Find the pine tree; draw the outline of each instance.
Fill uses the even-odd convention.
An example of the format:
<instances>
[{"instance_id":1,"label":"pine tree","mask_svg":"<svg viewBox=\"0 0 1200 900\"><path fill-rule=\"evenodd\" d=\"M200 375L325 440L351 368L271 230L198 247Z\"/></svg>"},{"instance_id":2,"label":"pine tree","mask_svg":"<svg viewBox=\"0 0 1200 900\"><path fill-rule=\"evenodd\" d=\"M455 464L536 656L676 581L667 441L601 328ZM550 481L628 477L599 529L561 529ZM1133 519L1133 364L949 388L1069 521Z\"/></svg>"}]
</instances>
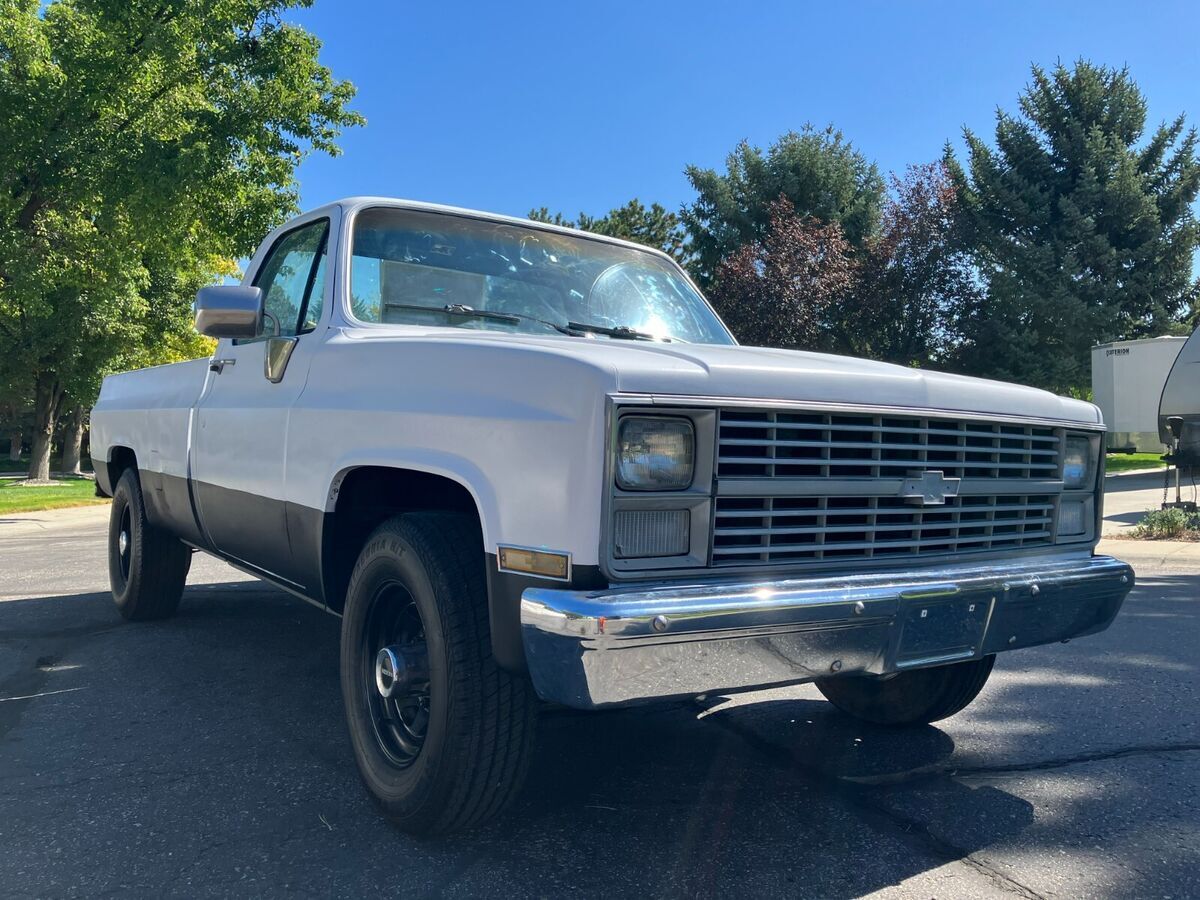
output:
<instances>
[{"instance_id":1,"label":"pine tree","mask_svg":"<svg viewBox=\"0 0 1200 900\"><path fill-rule=\"evenodd\" d=\"M1190 267L1200 233L1191 205L1200 189L1196 131L1186 128L1183 116L1159 126L1145 140L1146 100L1126 69L1113 69L1081 61L1070 69L1060 64L1049 72L1034 66L1032 82L1019 99L1019 115L998 112L994 148L966 130L969 160L966 172L946 153L965 213L979 271L986 284L986 297L964 321L965 339L958 359L961 370L1063 391L1081 390L1088 384L1090 349L1097 342L1163 333L1194 304L1198 289Z\"/></svg>"}]
</instances>

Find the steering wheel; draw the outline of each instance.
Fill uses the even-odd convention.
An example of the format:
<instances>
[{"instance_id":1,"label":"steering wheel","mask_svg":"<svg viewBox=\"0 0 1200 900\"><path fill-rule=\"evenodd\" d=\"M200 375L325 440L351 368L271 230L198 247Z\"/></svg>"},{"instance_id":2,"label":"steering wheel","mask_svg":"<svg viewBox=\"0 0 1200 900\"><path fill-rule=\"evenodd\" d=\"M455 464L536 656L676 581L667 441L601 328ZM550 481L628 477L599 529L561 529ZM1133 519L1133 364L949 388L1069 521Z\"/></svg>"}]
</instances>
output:
<instances>
[{"instance_id":1,"label":"steering wheel","mask_svg":"<svg viewBox=\"0 0 1200 900\"><path fill-rule=\"evenodd\" d=\"M626 304L622 302L623 291L622 278L626 279L629 286L640 299L643 293L636 282L629 274L629 270L636 267L628 262L618 262L604 269L593 282L588 294L586 304L590 314L589 322L611 326L637 324L628 322L628 316L622 315Z\"/></svg>"}]
</instances>

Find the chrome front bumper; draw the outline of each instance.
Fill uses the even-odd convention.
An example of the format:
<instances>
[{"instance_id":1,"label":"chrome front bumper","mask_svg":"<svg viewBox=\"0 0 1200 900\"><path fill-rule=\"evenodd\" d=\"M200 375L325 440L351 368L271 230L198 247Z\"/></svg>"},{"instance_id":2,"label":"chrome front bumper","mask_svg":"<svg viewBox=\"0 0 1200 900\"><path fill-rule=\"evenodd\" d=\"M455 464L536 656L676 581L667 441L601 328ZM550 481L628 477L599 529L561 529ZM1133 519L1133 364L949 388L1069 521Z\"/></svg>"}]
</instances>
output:
<instances>
[{"instance_id":1,"label":"chrome front bumper","mask_svg":"<svg viewBox=\"0 0 1200 900\"><path fill-rule=\"evenodd\" d=\"M1101 631L1110 624L1135 581L1132 567L1114 558L1076 554L923 570L749 583L715 583L600 591L577 591L531 588L522 593L521 620L526 657L535 688L542 698L579 709L668 697L752 689L857 673L881 674L975 658L992 653L1060 641Z\"/></svg>"}]
</instances>

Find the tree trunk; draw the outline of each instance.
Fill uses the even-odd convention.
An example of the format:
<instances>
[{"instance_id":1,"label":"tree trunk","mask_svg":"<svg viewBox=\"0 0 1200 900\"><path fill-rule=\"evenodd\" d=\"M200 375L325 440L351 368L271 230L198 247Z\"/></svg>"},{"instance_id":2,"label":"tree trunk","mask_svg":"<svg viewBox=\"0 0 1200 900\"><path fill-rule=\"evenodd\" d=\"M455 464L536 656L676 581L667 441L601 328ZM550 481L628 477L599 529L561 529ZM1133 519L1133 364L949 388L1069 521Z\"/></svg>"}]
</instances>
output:
<instances>
[{"instance_id":1,"label":"tree trunk","mask_svg":"<svg viewBox=\"0 0 1200 900\"><path fill-rule=\"evenodd\" d=\"M67 474L81 475L80 457L85 426L85 411L79 407L73 407L67 419L63 433L62 464L62 471Z\"/></svg>"},{"instance_id":2,"label":"tree trunk","mask_svg":"<svg viewBox=\"0 0 1200 900\"><path fill-rule=\"evenodd\" d=\"M31 456L28 478L34 481L48 481L50 476L50 458L62 389L55 375L43 372L37 376L35 383L34 423L31 442Z\"/></svg>"},{"instance_id":3,"label":"tree trunk","mask_svg":"<svg viewBox=\"0 0 1200 900\"><path fill-rule=\"evenodd\" d=\"M9 460L14 462L20 459L23 443L23 436L21 431L15 430L10 435Z\"/></svg>"}]
</instances>

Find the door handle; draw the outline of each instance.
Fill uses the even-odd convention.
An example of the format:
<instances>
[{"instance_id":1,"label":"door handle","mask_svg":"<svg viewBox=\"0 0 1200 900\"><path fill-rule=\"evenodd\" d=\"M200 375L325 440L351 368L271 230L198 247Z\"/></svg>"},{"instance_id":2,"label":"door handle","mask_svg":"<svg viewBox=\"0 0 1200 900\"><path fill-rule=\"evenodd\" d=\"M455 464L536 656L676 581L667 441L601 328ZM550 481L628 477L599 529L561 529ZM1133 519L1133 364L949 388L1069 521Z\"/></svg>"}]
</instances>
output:
<instances>
[{"instance_id":1,"label":"door handle","mask_svg":"<svg viewBox=\"0 0 1200 900\"><path fill-rule=\"evenodd\" d=\"M223 372L225 367L235 365L237 360L232 358L214 360L210 363L209 370L219 374Z\"/></svg>"}]
</instances>

